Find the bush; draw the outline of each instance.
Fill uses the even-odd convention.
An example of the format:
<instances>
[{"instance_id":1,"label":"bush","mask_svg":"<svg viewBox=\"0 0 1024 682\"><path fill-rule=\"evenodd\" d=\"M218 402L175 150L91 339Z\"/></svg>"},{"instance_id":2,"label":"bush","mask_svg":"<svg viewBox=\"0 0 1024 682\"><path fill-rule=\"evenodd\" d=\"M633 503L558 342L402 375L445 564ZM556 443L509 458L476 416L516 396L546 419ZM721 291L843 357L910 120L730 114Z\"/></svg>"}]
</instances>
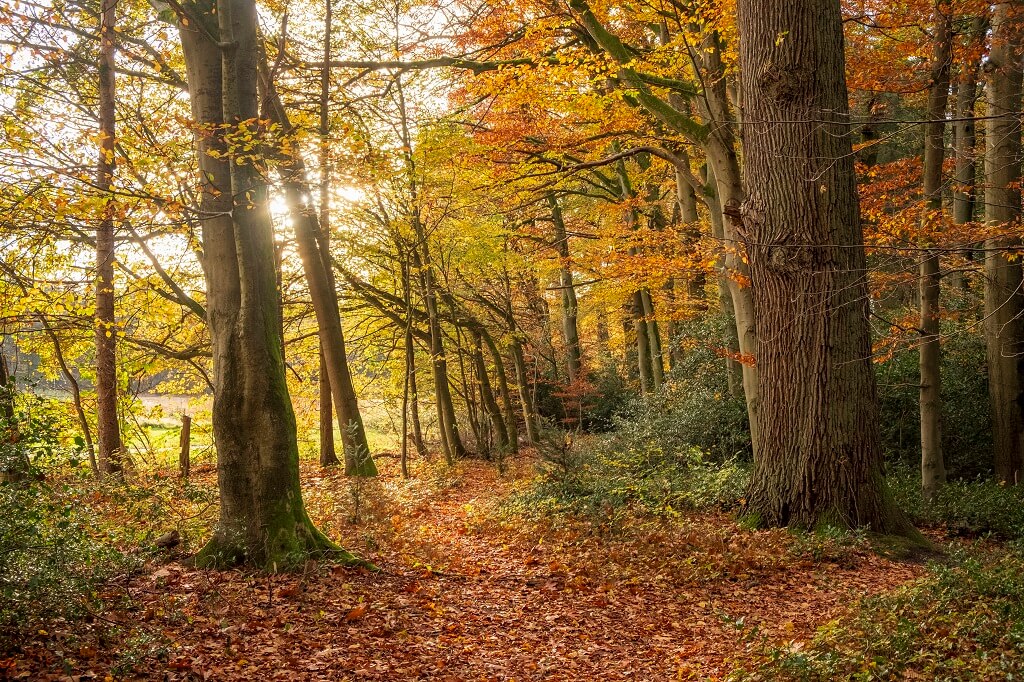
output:
<instances>
[{"instance_id":1,"label":"bush","mask_svg":"<svg viewBox=\"0 0 1024 682\"><path fill-rule=\"evenodd\" d=\"M716 353L720 336L717 321L691 322L686 333L697 339L685 351L683 359L669 374L661 391L630 399L614 418L615 436L623 448L644 447L652 443L670 456L679 453L685 458L688 450L697 449L710 461L725 462L734 459L749 460L752 453L745 401L742 396L732 396L729 391L726 361Z\"/></svg>"},{"instance_id":2,"label":"bush","mask_svg":"<svg viewBox=\"0 0 1024 682\"><path fill-rule=\"evenodd\" d=\"M955 550L947 563L930 565L927 576L891 593L863 599L852 615L821 627L808 647L792 643L783 647L765 647L754 670L737 670L732 677L737 680L893 680L900 679L967 680L1018 679L1024 672L1024 551L1019 547L987 554L981 551Z\"/></svg>"},{"instance_id":3,"label":"bush","mask_svg":"<svg viewBox=\"0 0 1024 682\"><path fill-rule=\"evenodd\" d=\"M659 516L673 516L683 511L733 508L745 490L748 478L747 467L736 460L710 463L696 447L667 452L654 442L625 445L618 433L605 436L592 436L581 439L550 436L545 439L550 444L540 448L543 474L530 488L509 500L506 506L530 518L562 513L586 516L600 516L628 505L643 513Z\"/></svg>"},{"instance_id":4,"label":"bush","mask_svg":"<svg viewBox=\"0 0 1024 682\"><path fill-rule=\"evenodd\" d=\"M920 476L915 472L905 469L898 469L889 479L889 485L898 503L908 514L915 524L927 527L942 527L955 534L966 535L993 534L1005 539L1024 539L1024 486L1007 486L984 480L951 482L939 490L934 500L926 502L921 494Z\"/></svg>"},{"instance_id":5,"label":"bush","mask_svg":"<svg viewBox=\"0 0 1024 682\"><path fill-rule=\"evenodd\" d=\"M992 444L984 340L949 323L943 324L942 382L942 447L950 477L971 479L988 474L991 470ZM919 375L917 350L904 350L876 366L883 445L888 462L908 467L917 467L920 456Z\"/></svg>"},{"instance_id":6,"label":"bush","mask_svg":"<svg viewBox=\"0 0 1024 682\"><path fill-rule=\"evenodd\" d=\"M88 509L79 504L63 487L51 485L33 476L21 482L0 485L0 640L12 641L39 622L57 617L70 618L85 615L94 596L93 590L99 583L113 575L129 569L132 564L124 555L97 540L92 534L96 524Z\"/></svg>"}]
</instances>

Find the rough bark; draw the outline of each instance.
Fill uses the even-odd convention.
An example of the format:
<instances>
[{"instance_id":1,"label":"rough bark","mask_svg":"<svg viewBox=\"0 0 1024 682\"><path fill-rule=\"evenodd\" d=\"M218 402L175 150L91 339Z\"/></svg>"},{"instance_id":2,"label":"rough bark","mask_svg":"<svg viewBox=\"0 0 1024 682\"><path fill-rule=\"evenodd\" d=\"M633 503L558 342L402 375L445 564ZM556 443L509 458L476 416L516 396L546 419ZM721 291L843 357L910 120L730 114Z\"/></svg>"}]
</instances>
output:
<instances>
[{"instance_id":1,"label":"rough bark","mask_svg":"<svg viewBox=\"0 0 1024 682\"><path fill-rule=\"evenodd\" d=\"M117 373L116 356L117 334L114 281L116 201L111 193L116 169L115 146L116 87L115 82L115 40L117 0L103 0L100 14L99 85L99 152L95 187L103 196L103 207L96 234L95 348L97 411L98 468L101 475L119 475L122 470L122 446L117 407Z\"/></svg>"},{"instance_id":2,"label":"rough bark","mask_svg":"<svg viewBox=\"0 0 1024 682\"><path fill-rule=\"evenodd\" d=\"M740 0L738 8L742 81L745 200L737 216L749 253L754 309L759 327L757 354L760 402L759 445L745 512L758 525L812 527L824 524L912 534L913 529L888 497L882 472L882 455L868 321L868 289L854 172L844 65L843 33L839 0L801 0L791 3L766 3L755 0Z\"/></svg>"},{"instance_id":3,"label":"rough bark","mask_svg":"<svg viewBox=\"0 0 1024 682\"><path fill-rule=\"evenodd\" d=\"M1020 257L1012 252L1022 245L1015 233L1016 224L1020 219L1021 193L1019 184L1021 179L1021 36L1024 10L1016 3L1005 2L996 5L993 13L991 47L985 69L987 77L987 105L985 175L985 221L993 235L985 241L985 325L989 387L993 428L995 476L1001 481L1018 485L1024 476L1024 350L1024 298Z\"/></svg>"},{"instance_id":4,"label":"rough bark","mask_svg":"<svg viewBox=\"0 0 1024 682\"><path fill-rule=\"evenodd\" d=\"M941 407L940 291L941 281L939 251L928 249L921 252L919 259L920 332L919 365L920 386L919 391L922 490L926 499L931 499L947 479L941 444ZM923 164L923 188L925 207L922 226L926 231L935 219L941 219L942 205L942 168L945 155L944 133L949 90L949 79L952 50L952 16L944 13L940 3L936 3L934 49L932 61L932 81L929 90ZM930 246L930 238L926 237L924 247Z\"/></svg>"}]
</instances>

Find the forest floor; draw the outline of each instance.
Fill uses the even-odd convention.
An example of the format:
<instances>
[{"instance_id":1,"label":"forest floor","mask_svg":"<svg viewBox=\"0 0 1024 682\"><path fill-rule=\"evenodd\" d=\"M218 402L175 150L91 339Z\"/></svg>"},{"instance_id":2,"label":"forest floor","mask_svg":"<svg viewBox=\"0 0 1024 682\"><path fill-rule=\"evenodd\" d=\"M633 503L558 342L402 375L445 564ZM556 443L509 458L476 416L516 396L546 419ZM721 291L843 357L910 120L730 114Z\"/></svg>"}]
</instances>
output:
<instances>
[{"instance_id":1,"label":"forest floor","mask_svg":"<svg viewBox=\"0 0 1024 682\"><path fill-rule=\"evenodd\" d=\"M501 477L490 463L468 462L453 470L425 465L414 480L402 481L393 460L386 460L381 479L355 487L339 473L303 465L305 494L314 522L381 569L377 572L313 563L298 573L270 575L238 571L199 571L177 557L148 559L143 569L106 586L102 606L87 622L55 623L26 642L7 673L12 677L46 680L127 679L194 680L661 680L720 679L764 645L801 648L818 626L843 615L862 595L889 590L922 574L921 564L886 559L865 547L807 543L784 531L741 530L727 514L698 514L669 520L625 517L609 509L605 518L527 520L502 508L501 501L523 487L535 469L526 457ZM215 475L208 467L196 474L201 485L213 486ZM358 497L359 519L350 518Z\"/></svg>"}]
</instances>

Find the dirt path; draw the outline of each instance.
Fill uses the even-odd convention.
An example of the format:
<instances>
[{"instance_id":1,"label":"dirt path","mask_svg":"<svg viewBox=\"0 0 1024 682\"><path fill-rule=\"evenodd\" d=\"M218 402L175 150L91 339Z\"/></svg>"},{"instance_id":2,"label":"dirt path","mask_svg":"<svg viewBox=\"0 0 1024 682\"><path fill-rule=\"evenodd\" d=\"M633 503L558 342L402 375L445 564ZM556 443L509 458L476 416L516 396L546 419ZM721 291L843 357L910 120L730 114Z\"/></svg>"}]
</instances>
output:
<instances>
[{"instance_id":1,"label":"dirt path","mask_svg":"<svg viewBox=\"0 0 1024 682\"><path fill-rule=\"evenodd\" d=\"M785 534L738 531L726 518L708 517L686 524L623 532L605 539L568 530L525 530L480 523L480 508L502 485L488 466L468 464L458 483L401 503L379 501L402 484L386 477L378 490L375 522L358 526L338 524L347 546L363 550L383 569L379 574L327 566L312 567L305 575L265 577L233 572L194 571L172 562L136 579L120 599L127 605L107 616L141 628L153 641L138 640L142 678L179 680L664 680L716 678L725 674L761 634L777 642L800 641L863 593L887 589L913 578L921 569L866 554L843 557L841 564L785 558ZM80 646L72 672L93 671L102 680L117 656L132 655L124 642ZM339 500L344 479L327 475L313 480L310 507L323 510L328 499Z\"/></svg>"}]
</instances>

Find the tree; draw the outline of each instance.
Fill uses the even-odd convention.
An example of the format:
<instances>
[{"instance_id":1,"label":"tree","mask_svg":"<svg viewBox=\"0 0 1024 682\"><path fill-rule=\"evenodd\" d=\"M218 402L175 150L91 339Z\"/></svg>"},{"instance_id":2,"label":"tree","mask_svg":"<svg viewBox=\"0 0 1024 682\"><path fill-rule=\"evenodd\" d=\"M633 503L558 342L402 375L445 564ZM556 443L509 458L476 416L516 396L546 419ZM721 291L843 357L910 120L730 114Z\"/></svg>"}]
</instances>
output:
<instances>
[{"instance_id":1,"label":"tree","mask_svg":"<svg viewBox=\"0 0 1024 682\"><path fill-rule=\"evenodd\" d=\"M810 527L828 523L848 527L868 526L882 532L912 533L911 527L887 495L883 476L875 381L870 362L867 279L853 164L845 74L842 23L839 0L801 0L791 3L766 3L755 0L739 0L738 13L742 82L745 201L732 215L747 245L758 331L757 357L760 401L759 445L744 513L760 525Z\"/></svg>"},{"instance_id":2,"label":"tree","mask_svg":"<svg viewBox=\"0 0 1024 682\"><path fill-rule=\"evenodd\" d=\"M198 141L199 168L202 174L201 217L208 318L213 351L214 383L213 428L218 460L218 478L221 504L219 524L213 537L196 558L199 564L244 562L267 567L290 565L311 555L340 551L309 521L300 490L295 418L288 394L278 324L279 301L276 286L273 235L269 212L265 168L260 168L257 96L258 42L255 0L205 0L181 5L178 23Z\"/></svg>"},{"instance_id":3,"label":"tree","mask_svg":"<svg viewBox=\"0 0 1024 682\"><path fill-rule=\"evenodd\" d=\"M102 0L101 6L98 74L99 82L99 147L96 186L101 194L101 213L96 232L96 306L95 319L98 465L101 475L119 475L122 467L121 459L122 445L118 415L117 366L116 358L117 330L114 283L115 237L114 223L117 216L117 205L112 193L115 169L115 136L116 94L115 84L116 22L117 0Z\"/></svg>"},{"instance_id":4,"label":"tree","mask_svg":"<svg viewBox=\"0 0 1024 682\"><path fill-rule=\"evenodd\" d=\"M995 5L992 20L992 42L985 70L987 74L987 105L985 169L985 221L992 234L985 242L985 335L994 442L994 466L996 477L1005 483L1020 484L1024 478L1024 318L1024 292L1022 288L1022 265L1016 251L1022 244L1015 228L1021 213L1021 158L1022 44L1021 33L1024 28L1024 12L1016 2L1003 2Z\"/></svg>"},{"instance_id":5,"label":"tree","mask_svg":"<svg viewBox=\"0 0 1024 682\"><path fill-rule=\"evenodd\" d=\"M926 247L919 257L919 282L921 342L919 351L922 490L929 500L947 480L941 444L941 388L939 323L941 278L939 252ZM934 54L932 60L932 82L929 89L923 165L924 173L923 191L926 204L921 229L925 247L931 246L932 237L927 232L942 222L942 168L945 155L944 135L952 52L952 18L949 8L937 2L934 9L935 21Z\"/></svg>"}]
</instances>

